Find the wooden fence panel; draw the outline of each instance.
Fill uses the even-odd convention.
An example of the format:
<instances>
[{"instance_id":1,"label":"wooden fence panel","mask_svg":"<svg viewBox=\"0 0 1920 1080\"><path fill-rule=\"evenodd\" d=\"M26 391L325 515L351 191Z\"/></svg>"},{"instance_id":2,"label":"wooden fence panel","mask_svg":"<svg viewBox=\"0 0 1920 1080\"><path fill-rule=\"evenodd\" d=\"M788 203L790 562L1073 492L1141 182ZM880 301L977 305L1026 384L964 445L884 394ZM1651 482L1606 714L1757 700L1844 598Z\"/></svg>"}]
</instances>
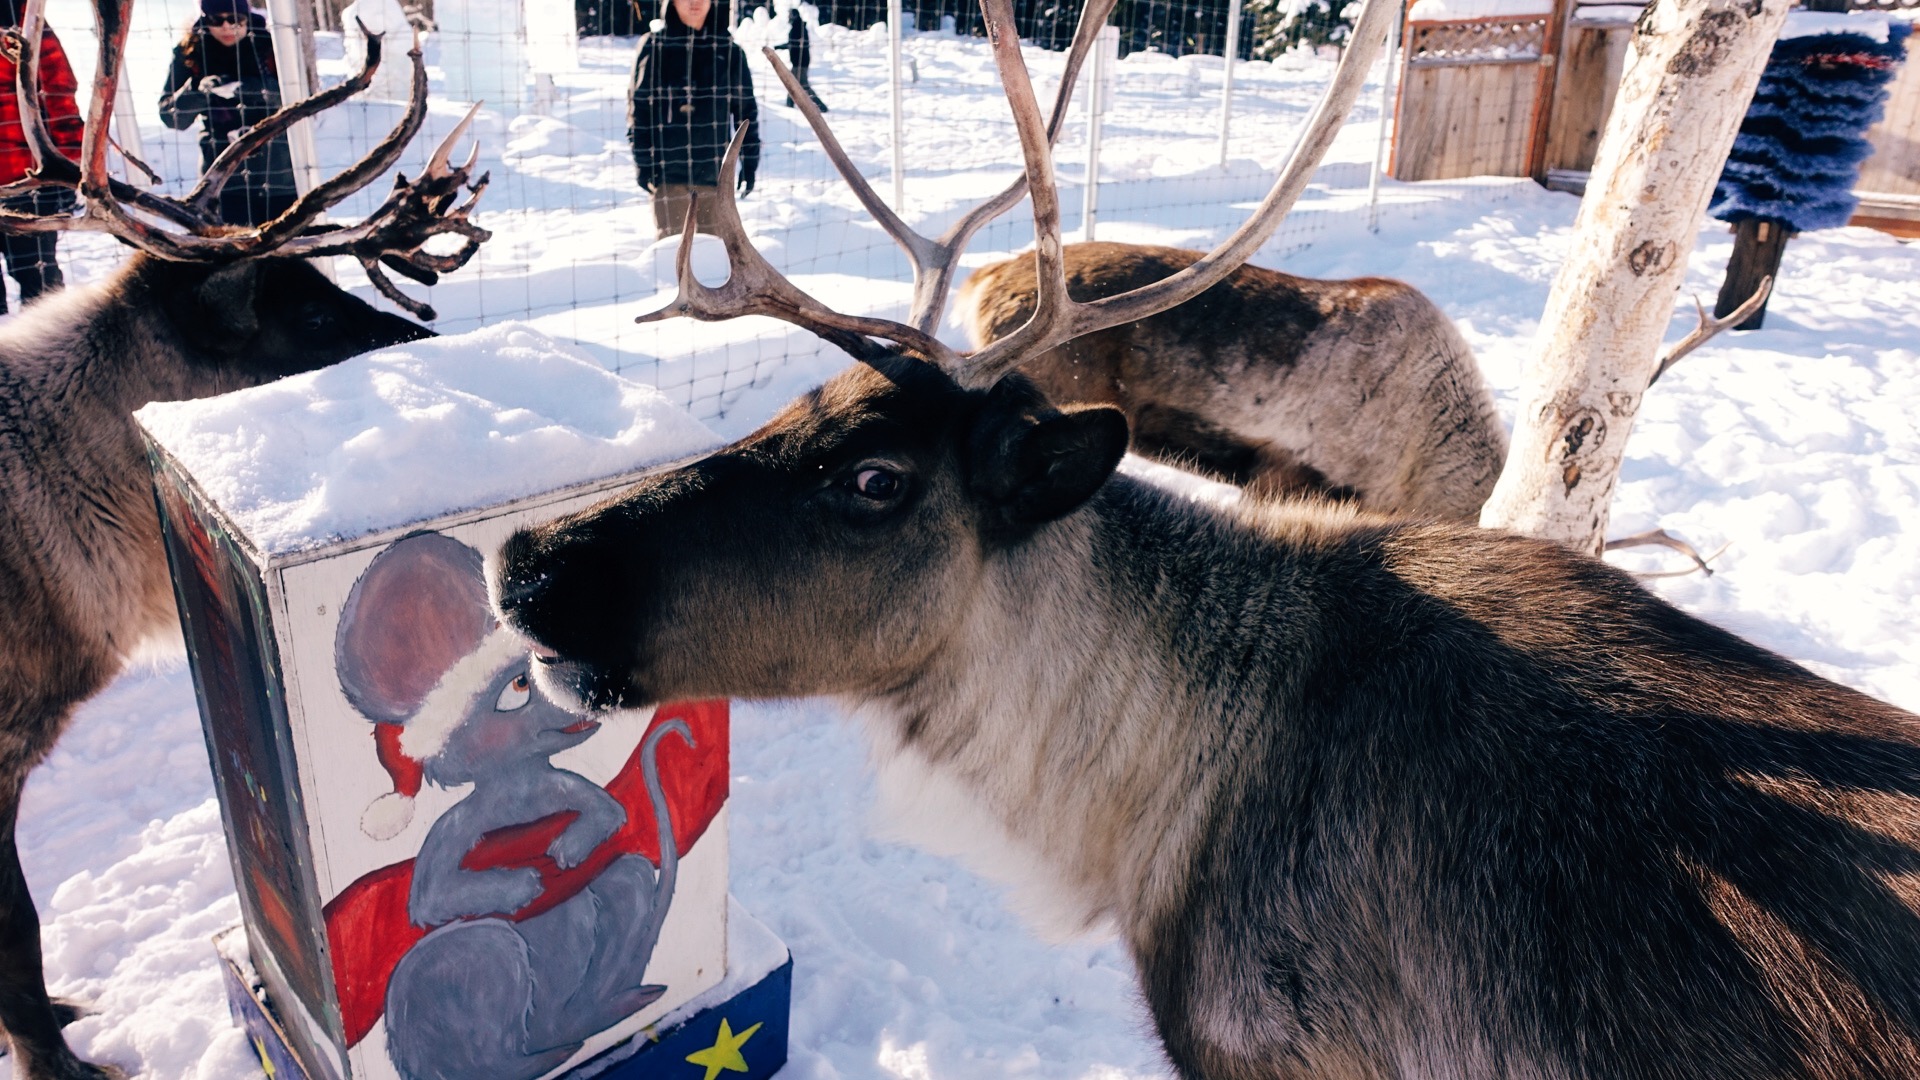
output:
<instances>
[{"instance_id":1,"label":"wooden fence panel","mask_svg":"<svg viewBox=\"0 0 1920 1080\"><path fill-rule=\"evenodd\" d=\"M1401 180L1434 180L1479 175L1527 176L1535 110L1539 103L1540 65L1548 34L1550 16L1518 16L1439 23L1408 23L1406 37L1408 45L1395 124L1391 176Z\"/></svg>"},{"instance_id":2,"label":"wooden fence panel","mask_svg":"<svg viewBox=\"0 0 1920 1080\"><path fill-rule=\"evenodd\" d=\"M1577 8L1566 27L1556 75L1544 161L1545 170L1590 171L1619 85L1634 26L1631 19L1594 20L1581 17Z\"/></svg>"},{"instance_id":3,"label":"wooden fence panel","mask_svg":"<svg viewBox=\"0 0 1920 1080\"><path fill-rule=\"evenodd\" d=\"M1869 130L1868 138L1874 147L1874 154L1864 162L1856 190L1865 195L1876 193L1920 197L1920 45L1909 37L1908 56L1890 87L1890 95L1884 119Z\"/></svg>"}]
</instances>

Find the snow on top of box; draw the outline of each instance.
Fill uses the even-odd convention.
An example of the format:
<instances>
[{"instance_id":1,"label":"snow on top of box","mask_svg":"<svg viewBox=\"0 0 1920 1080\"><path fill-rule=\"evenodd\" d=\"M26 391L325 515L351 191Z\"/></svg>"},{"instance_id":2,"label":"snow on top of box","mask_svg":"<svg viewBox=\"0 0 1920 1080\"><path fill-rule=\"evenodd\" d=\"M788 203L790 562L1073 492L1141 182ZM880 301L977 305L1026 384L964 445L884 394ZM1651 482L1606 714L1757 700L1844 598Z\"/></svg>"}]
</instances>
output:
<instances>
[{"instance_id":1,"label":"snow on top of box","mask_svg":"<svg viewBox=\"0 0 1920 1080\"><path fill-rule=\"evenodd\" d=\"M1785 39L1826 34L1859 34L1879 43L1886 43L1890 30L1891 17L1885 12L1819 12L1796 10L1790 12L1779 39Z\"/></svg>"},{"instance_id":2,"label":"snow on top of box","mask_svg":"<svg viewBox=\"0 0 1920 1080\"><path fill-rule=\"evenodd\" d=\"M1548 15L1553 11L1553 0L1417 0L1408 11L1408 21L1424 22L1453 21L1482 18Z\"/></svg>"},{"instance_id":3,"label":"snow on top of box","mask_svg":"<svg viewBox=\"0 0 1920 1080\"><path fill-rule=\"evenodd\" d=\"M505 323L464 334L428 339L358 357L335 366L206 400L150 404L136 413L137 422L189 472L239 530L265 554L285 553L608 477L711 450L721 439L654 388L618 377L575 350L521 324Z\"/></svg>"}]
</instances>

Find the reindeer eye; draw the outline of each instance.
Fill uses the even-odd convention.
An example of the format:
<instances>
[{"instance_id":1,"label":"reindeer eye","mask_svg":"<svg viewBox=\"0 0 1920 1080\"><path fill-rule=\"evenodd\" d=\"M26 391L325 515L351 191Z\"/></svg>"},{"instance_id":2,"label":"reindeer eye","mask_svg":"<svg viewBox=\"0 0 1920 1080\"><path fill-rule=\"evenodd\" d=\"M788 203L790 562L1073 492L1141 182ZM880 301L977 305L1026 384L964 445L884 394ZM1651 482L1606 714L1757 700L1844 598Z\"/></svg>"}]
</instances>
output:
<instances>
[{"instance_id":1,"label":"reindeer eye","mask_svg":"<svg viewBox=\"0 0 1920 1080\"><path fill-rule=\"evenodd\" d=\"M522 673L510 682L501 692L496 702L496 710L504 712L517 710L527 705L531 697L530 681L526 674Z\"/></svg>"},{"instance_id":2,"label":"reindeer eye","mask_svg":"<svg viewBox=\"0 0 1920 1080\"><path fill-rule=\"evenodd\" d=\"M903 484L902 478L897 473L881 468L867 468L859 471L853 479L853 487L859 494L875 500L888 500L898 495Z\"/></svg>"},{"instance_id":3,"label":"reindeer eye","mask_svg":"<svg viewBox=\"0 0 1920 1080\"><path fill-rule=\"evenodd\" d=\"M307 306L301 310L297 318L300 329L305 332L314 333L330 329L334 321L332 313L318 306Z\"/></svg>"}]
</instances>

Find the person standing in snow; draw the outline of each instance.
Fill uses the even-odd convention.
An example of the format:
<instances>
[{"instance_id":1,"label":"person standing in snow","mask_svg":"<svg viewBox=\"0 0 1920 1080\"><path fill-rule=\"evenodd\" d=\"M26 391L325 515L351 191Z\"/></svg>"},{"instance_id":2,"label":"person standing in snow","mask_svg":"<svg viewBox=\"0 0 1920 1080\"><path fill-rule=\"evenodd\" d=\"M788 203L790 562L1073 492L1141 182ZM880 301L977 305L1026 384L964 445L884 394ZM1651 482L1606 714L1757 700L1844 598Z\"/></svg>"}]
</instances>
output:
<instances>
[{"instance_id":1,"label":"person standing in snow","mask_svg":"<svg viewBox=\"0 0 1920 1080\"><path fill-rule=\"evenodd\" d=\"M10 184L25 179L34 162L26 141L16 88L16 71L24 49L18 32L22 22L21 0L0 0L0 19L4 19L5 36L0 38L0 184ZM77 82L55 33L49 28L43 34L40 52L40 93L45 126L59 151L77 161L81 151L83 123L76 108ZM9 274L18 284L23 306L48 291L60 290L64 284L56 253L58 232L0 235L0 244ZM0 200L0 208L11 213L35 216L65 215L73 210L76 196L71 188L55 187L23 192ZM0 293L0 314L7 310L4 293Z\"/></svg>"},{"instance_id":2,"label":"person standing in snow","mask_svg":"<svg viewBox=\"0 0 1920 1080\"><path fill-rule=\"evenodd\" d=\"M245 0L200 0L201 14L175 48L159 108L161 120L172 130L186 130L198 121L203 124L200 140L203 172L240 131L264 119L282 107L273 45L264 17L252 11ZM247 158L220 194L218 209L221 222L234 225L258 225L281 215L297 198L290 147L284 132Z\"/></svg>"},{"instance_id":3,"label":"person standing in snow","mask_svg":"<svg viewBox=\"0 0 1920 1080\"><path fill-rule=\"evenodd\" d=\"M641 38L630 88L629 131L639 185L651 195L657 237L664 238L680 233L694 193L717 193L720 164L737 124L748 128L739 159L737 184L742 195L752 192L760 156L757 107L745 54L728 34L723 0L670 0L661 27ZM696 227L703 232L713 232L712 199L701 199Z\"/></svg>"},{"instance_id":4,"label":"person standing in snow","mask_svg":"<svg viewBox=\"0 0 1920 1080\"><path fill-rule=\"evenodd\" d=\"M808 75L811 59L810 34L799 9L797 5L788 8L788 36L785 48L789 55L789 64L795 77L819 110L823 112L830 111L811 86ZM794 105L793 99L788 97L785 104L790 107Z\"/></svg>"}]
</instances>

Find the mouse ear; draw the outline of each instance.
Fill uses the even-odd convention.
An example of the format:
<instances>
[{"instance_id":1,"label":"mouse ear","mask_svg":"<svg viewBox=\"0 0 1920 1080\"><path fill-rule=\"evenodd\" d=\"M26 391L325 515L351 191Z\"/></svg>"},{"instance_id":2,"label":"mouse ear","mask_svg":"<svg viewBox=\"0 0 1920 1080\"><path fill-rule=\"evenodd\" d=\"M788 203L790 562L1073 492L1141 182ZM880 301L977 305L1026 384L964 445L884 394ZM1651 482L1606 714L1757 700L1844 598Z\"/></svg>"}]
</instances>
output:
<instances>
[{"instance_id":1,"label":"mouse ear","mask_svg":"<svg viewBox=\"0 0 1920 1080\"><path fill-rule=\"evenodd\" d=\"M339 682L349 701L365 716L379 722L402 724L417 710L449 669L475 649L493 629L496 621L487 603L482 556L466 545L436 532L419 532L396 541L377 556L350 590L336 633L335 660Z\"/></svg>"}]
</instances>

